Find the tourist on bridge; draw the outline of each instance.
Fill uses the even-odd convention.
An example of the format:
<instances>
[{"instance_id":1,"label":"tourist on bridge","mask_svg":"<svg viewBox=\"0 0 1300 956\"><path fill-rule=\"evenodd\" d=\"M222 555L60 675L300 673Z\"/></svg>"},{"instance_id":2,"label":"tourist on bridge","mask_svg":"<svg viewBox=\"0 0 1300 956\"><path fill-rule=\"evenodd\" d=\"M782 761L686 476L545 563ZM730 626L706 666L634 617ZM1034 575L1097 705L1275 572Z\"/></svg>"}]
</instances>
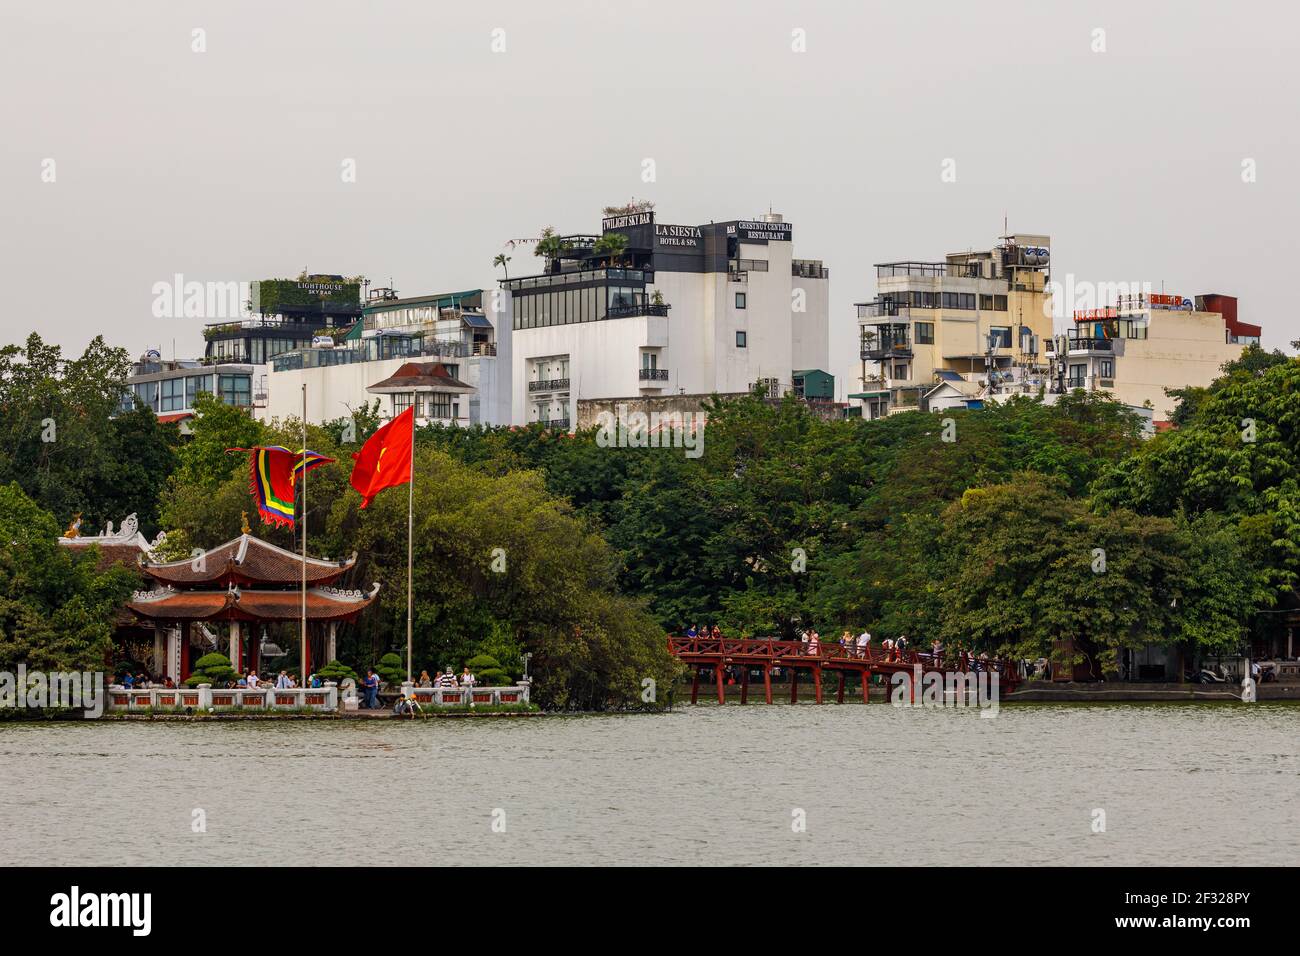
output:
<instances>
[{"instance_id":1,"label":"tourist on bridge","mask_svg":"<svg viewBox=\"0 0 1300 956\"><path fill-rule=\"evenodd\" d=\"M250 670L246 676L246 681L247 687L254 689L259 688L259 679L255 670Z\"/></svg>"},{"instance_id":2,"label":"tourist on bridge","mask_svg":"<svg viewBox=\"0 0 1300 956\"><path fill-rule=\"evenodd\" d=\"M882 640L882 649L884 653L886 661L894 661L895 643L891 638L886 637L886 638Z\"/></svg>"},{"instance_id":3,"label":"tourist on bridge","mask_svg":"<svg viewBox=\"0 0 1300 956\"><path fill-rule=\"evenodd\" d=\"M867 649L871 640L870 632L865 630L857 637L856 643L857 651L857 656L861 658L867 656Z\"/></svg>"},{"instance_id":4,"label":"tourist on bridge","mask_svg":"<svg viewBox=\"0 0 1300 956\"><path fill-rule=\"evenodd\" d=\"M900 635L894 645L895 649L896 660L902 661L908 642L906 635Z\"/></svg>"},{"instance_id":5,"label":"tourist on bridge","mask_svg":"<svg viewBox=\"0 0 1300 956\"><path fill-rule=\"evenodd\" d=\"M433 686L433 682L427 670L422 670L417 684L422 688L430 688Z\"/></svg>"},{"instance_id":6,"label":"tourist on bridge","mask_svg":"<svg viewBox=\"0 0 1300 956\"><path fill-rule=\"evenodd\" d=\"M472 687L476 681L475 677L469 669L467 665L465 665L459 679L461 687Z\"/></svg>"},{"instance_id":7,"label":"tourist on bridge","mask_svg":"<svg viewBox=\"0 0 1300 956\"><path fill-rule=\"evenodd\" d=\"M692 625L687 628L686 635L687 637L693 639L697 637L698 635L697 629L695 625Z\"/></svg>"},{"instance_id":8,"label":"tourist on bridge","mask_svg":"<svg viewBox=\"0 0 1300 956\"><path fill-rule=\"evenodd\" d=\"M710 636L714 639L722 639L722 633L719 626L716 624L712 626L712 627Z\"/></svg>"},{"instance_id":9,"label":"tourist on bridge","mask_svg":"<svg viewBox=\"0 0 1300 956\"><path fill-rule=\"evenodd\" d=\"M275 684L275 689L287 689L291 687L292 683L286 671L282 669L277 678Z\"/></svg>"},{"instance_id":10,"label":"tourist on bridge","mask_svg":"<svg viewBox=\"0 0 1300 956\"><path fill-rule=\"evenodd\" d=\"M815 630L810 630L808 634L808 639L806 649L807 654L811 656L816 656L820 654L820 641L819 636Z\"/></svg>"},{"instance_id":11,"label":"tourist on bridge","mask_svg":"<svg viewBox=\"0 0 1300 956\"><path fill-rule=\"evenodd\" d=\"M438 686L445 688L450 688L454 689L458 686L456 677L450 664L439 677Z\"/></svg>"},{"instance_id":12,"label":"tourist on bridge","mask_svg":"<svg viewBox=\"0 0 1300 956\"><path fill-rule=\"evenodd\" d=\"M368 709L377 709L379 705L378 701L379 679L373 668L368 668L366 676L363 681L365 696L364 706Z\"/></svg>"}]
</instances>

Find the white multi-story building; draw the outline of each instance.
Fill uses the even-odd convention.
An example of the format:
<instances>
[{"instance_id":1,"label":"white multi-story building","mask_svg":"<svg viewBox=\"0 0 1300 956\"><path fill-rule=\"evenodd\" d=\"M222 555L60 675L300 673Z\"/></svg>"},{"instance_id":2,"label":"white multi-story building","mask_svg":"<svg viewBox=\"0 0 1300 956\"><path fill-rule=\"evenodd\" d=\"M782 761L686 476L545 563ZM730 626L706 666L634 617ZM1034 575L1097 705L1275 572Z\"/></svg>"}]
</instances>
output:
<instances>
[{"instance_id":1,"label":"white multi-story building","mask_svg":"<svg viewBox=\"0 0 1300 956\"><path fill-rule=\"evenodd\" d=\"M580 400L742 393L761 383L776 395L793 388L794 371L825 370L829 362L828 270L819 261L793 258L792 226L773 213L758 221L727 221L696 226L656 223L654 211L633 209L604 219L601 235L554 236L541 274L502 281L512 298L512 417L515 423L545 422L568 429Z\"/></svg>"},{"instance_id":2,"label":"white multi-story building","mask_svg":"<svg viewBox=\"0 0 1300 956\"><path fill-rule=\"evenodd\" d=\"M380 398L380 415L387 418L414 404L418 422L460 425L510 425L510 295L479 290L401 298L385 288L372 291L361 320L338 343L294 351L273 357L269 377L267 418L302 416L303 385L306 389L307 420L318 424L349 416L353 410ZM402 369L412 363L422 366L418 374ZM394 386L404 380L414 383L407 390Z\"/></svg>"}]
</instances>

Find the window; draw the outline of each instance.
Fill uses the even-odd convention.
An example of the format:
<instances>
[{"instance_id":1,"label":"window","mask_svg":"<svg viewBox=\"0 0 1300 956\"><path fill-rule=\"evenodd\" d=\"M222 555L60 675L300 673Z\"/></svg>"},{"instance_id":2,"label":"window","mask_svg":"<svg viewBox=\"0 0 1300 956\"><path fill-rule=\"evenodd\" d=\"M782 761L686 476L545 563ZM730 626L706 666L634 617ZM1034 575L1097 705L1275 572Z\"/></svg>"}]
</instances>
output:
<instances>
[{"instance_id":1,"label":"window","mask_svg":"<svg viewBox=\"0 0 1300 956\"><path fill-rule=\"evenodd\" d=\"M736 309L741 310L746 309L746 293L742 292L735 292L735 305Z\"/></svg>"},{"instance_id":2,"label":"window","mask_svg":"<svg viewBox=\"0 0 1300 956\"><path fill-rule=\"evenodd\" d=\"M905 381L908 380L908 365L904 363L902 364L895 364L893 367L892 377L897 380Z\"/></svg>"},{"instance_id":3,"label":"window","mask_svg":"<svg viewBox=\"0 0 1300 956\"><path fill-rule=\"evenodd\" d=\"M174 378L172 379L165 379L160 382L160 401L159 410L163 412L171 412L178 411L184 407L184 378Z\"/></svg>"},{"instance_id":4,"label":"window","mask_svg":"<svg viewBox=\"0 0 1300 956\"><path fill-rule=\"evenodd\" d=\"M995 311L1007 311L1007 295L994 295L993 299L994 303L993 307Z\"/></svg>"},{"instance_id":5,"label":"window","mask_svg":"<svg viewBox=\"0 0 1300 956\"><path fill-rule=\"evenodd\" d=\"M747 348L747 335L745 331L736 331L736 348Z\"/></svg>"},{"instance_id":6,"label":"window","mask_svg":"<svg viewBox=\"0 0 1300 956\"><path fill-rule=\"evenodd\" d=\"M186 378L186 408L193 408L198 394L203 392L212 393L212 381L211 376L191 376Z\"/></svg>"},{"instance_id":7,"label":"window","mask_svg":"<svg viewBox=\"0 0 1300 956\"><path fill-rule=\"evenodd\" d=\"M1067 387L1074 389L1076 388L1081 389L1085 387L1086 373L1086 364L1071 364L1069 367L1069 373L1067 381Z\"/></svg>"},{"instance_id":8,"label":"window","mask_svg":"<svg viewBox=\"0 0 1300 956\"><path fill-rule=\"evenodd\" d=\"M218 382L221 401L226 404L244 407L251 406L251 383L249 375L223 374L218 376Z\"/></svg>"},{"instance_id":9,"label":"window","mask_svg":"<svg viewBox=\"0 0 1300 956\"><path fill-rule=\"evenodd\" d=\"M979 299L979 306L980 310L993 310L994 304L994 297L990 294L980 294Z\"/></svg>"},{"instance_id":10,"label":"window","mask_svg":"<svg viewBox=\"0 0 1300 956\"><path fill-rule=\"evenodd\" d=\"M915 340L918 345L934 343L934 323L930 322L915 322Z\"/></svg>"},{"instance_id":11,"label":"window","mask_svg":"<svg viewBox=\"0 0 1300 956\"><path fill-rule=\"evenodd\" d=\"M392 411L393 417L400 415L412 406L413 393L394 393L392 396Z\"/></svg>"},{"instance_id":12,"label":"window","mask_svg":"<svg viewBox=\"0 0 1300 956\"><path fill-rule=\"evenodd\" d=\"M976 297L974 293L956 293L944 292L942 295L942 308L950 310L974 310Z\"/></svg>"},{"instance_id":13,"label":"window","mask_svg":"<svg viewBox=\"0 0 1300 956\"><path fill-rule=\"evenodd\" d=\"M429 392L431 393L419 393L418 400L417 416L423 418L448 419L452 417L452 406L451 395L447 393Z\"/></svg>"},{"instance_id":14,"label":"window","mask_svg":"<svg viewBox=\"0 0 1300 956\"><path fill-rule=\"evenodd\" d=\"M1099 359L1099 376L1102 378L1114 378L1114 359Z\"/></svg>"},{"instance_id":15,"label":"window","mask_svg":"<svg viewBox=\"0 0 1300 956\"><path fill-rule=\"evenodd\" d=\"M991 327L989 333L989 339L990 347L996 349L1011 347L1011 327Z\"/></svg>"}]
</instances>

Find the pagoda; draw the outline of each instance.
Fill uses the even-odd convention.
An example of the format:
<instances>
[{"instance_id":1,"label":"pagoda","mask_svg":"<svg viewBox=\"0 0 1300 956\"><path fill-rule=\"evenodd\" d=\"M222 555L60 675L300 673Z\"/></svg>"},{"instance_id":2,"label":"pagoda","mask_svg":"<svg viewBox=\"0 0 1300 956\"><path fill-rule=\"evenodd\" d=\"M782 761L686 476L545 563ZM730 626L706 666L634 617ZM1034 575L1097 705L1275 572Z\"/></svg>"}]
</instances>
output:
<instances>
[{"instance_id":1,"label":"pagoda","mask_svg":"<svg viewBox=\"0 0 1300 956\"><path fill-rule=\"evenodd\" d=\"M152 582L152 589L135 592L127 607L143 623L151 623L159 633L166 631L166 673L179 682L190 676L193 653L190 646L196 628L210 640L220 640L220 626L227 625L230 663L239 673L260 668L260 634L273 622L300 622L303 615L303 579L305 566L308 633L307 674L318 659L322 665L335 659L337 623L352 621L374 601L380 586L376 582L368 593L334 587L335 583L356 565L356 554L343 561L306 557L268 543L245 530L239 537L187 559L160 563L141 557L140 569Z\"/></svg>"}]
</instances>

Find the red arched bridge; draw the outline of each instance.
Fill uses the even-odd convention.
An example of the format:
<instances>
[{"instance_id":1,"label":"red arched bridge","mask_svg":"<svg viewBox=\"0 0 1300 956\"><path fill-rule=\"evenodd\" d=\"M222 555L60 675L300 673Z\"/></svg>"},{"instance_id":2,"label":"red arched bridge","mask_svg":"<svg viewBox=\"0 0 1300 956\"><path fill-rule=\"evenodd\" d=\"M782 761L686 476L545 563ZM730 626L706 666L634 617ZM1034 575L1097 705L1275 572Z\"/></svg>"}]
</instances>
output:
<instances>
[{"instance_id":1,"label":"red arched bridge","mask_svg":"<svg viewBox=\"0 0 1300 956\"><path fill-rule=\"evenodd\" d=\"M797 703L799 671L810 671L817 703L823 703L822 673L828 671L839 674L837 701L843 703L847 681L852 677L860 684L863 702L868 702L868 685L872 674L883 674L887 682L895 672L914 674L918 664L924 672L997 672L1000 684L1011 690L1020 680L1019 668L1013 660L977 658L966 653L938 657L928 652L888 650L879 646L822 642L813 649L805 642L758 638L668 637L669 652L693 669L691 703L697 703L702 669L714 671L719 704L725 702L724 673L727 667L736 666L741 672L740 703L747 703L751 670L762 669L766 702L772 704L772 669L778 667L790 672L790 703Z\"/></svg>"}]
</instances>

